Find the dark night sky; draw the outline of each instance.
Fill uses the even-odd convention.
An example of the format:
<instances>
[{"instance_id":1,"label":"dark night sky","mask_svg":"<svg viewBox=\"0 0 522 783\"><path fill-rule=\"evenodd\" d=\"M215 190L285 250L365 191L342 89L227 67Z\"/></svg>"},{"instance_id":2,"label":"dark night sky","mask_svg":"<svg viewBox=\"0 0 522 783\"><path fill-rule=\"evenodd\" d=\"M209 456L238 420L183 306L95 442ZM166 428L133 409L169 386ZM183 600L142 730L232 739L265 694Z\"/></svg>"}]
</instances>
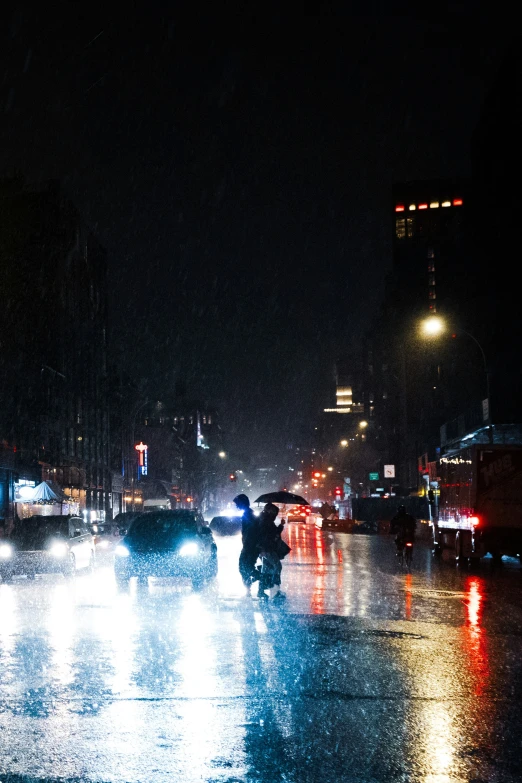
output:
<instances>
[{"instance_id":1,"label":"dark night sky","mask_svg":"<svg viewBox=\"0 0 522 783\"><path fill-rule=\"evenodd\" d=\"M290 438L317 407L332 375L333 358L359 339L382 295L382 282L391 260L390 192L393 181L469 174L469 142L488 86L510 37L499 22L475 16L472 3L456 3L429 19L411 15L405 6L394 5L395 16L386 15L377 5L366 5L367 17L334 12L324 3L315 16L286 18L259 13L241 17L183 18L166 5L137 3L122 16L110 11L77 14L77 4L63 4L52 17L27 5L4 15L1 53L3 81L0 91L0 174L22 171L31 181L60 178L110 252L111 324L118 355L130 373L147 377L160 398L182 372L192 391L218 405L237 441L273 442L277 431Z\"/></svg>"}]
</instances>

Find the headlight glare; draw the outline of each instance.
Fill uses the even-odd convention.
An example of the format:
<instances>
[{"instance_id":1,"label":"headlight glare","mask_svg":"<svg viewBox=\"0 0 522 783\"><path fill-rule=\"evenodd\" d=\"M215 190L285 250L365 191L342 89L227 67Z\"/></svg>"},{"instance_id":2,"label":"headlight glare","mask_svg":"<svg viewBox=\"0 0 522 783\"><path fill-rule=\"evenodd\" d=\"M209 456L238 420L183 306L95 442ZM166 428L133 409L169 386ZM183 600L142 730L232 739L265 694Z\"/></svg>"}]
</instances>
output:
<instances>
[{"instance_id":1,"label":"headlight glare","mask_svg":"<svg viewBox=\"0 0 522 783\"><path fill-rule=\"evenodd\" d=\"M184 557L197 555L199 550L197 543L193 542L188 542L181 547L179 551L180 556Z\"/></svg>"},{"instance_id":2,"label":"headlight glare","mask_svg":"<svg viewBox=\"0 0 522 783\"><path fill-rule=\"evenodd\" d=\"M50 550L50 554L55 557L64 557L67 555L68 549L66 544L62 542L56 542L52 544Z\"/></svg>"},{"instance_id":3,"label":"headlight glare","mask_svg":"<svg viewBox=\"0 0 522 783\"><path fill-rule=\"evenodd\" d=\"M14 553L13 547L11 545L7 544L4 544L0 545L0 558L3 559L8 559L12 557Z\"/></svg>"},{"instance_id":4,"label":"headlight glare","mask_svg":"<svg viewBox=\"0 0 522 783\"><path fill-rule=\"evenodd\" d=\"M115 548L115 552L116 556L121 557L128 557L130 554L129 549L125 546L121 544L120 544Z\"/></svg>"}]
</instances>

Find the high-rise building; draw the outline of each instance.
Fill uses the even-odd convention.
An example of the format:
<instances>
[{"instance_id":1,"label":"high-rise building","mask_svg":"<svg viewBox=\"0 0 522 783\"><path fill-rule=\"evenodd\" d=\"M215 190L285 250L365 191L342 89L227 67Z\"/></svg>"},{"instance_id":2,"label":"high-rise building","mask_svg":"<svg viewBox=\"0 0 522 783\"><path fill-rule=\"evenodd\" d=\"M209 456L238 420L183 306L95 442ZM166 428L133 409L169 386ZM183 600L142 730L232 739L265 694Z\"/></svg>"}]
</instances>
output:
<instances>
[{"instance_id":1,"label":"high-rise building","mask_svg":"<svg viewBox=\"0 0 522 783\"><path fill-rule=\"evenodd\" d=\"M393 238L393 302L397 311L397 320L407 322L413 317L439 312L446 312L455 317L461 305L463 289L469 293L469 234L467 224L467 212L470 208L467 182L445 180L403 183L396 185L393 190L394 233Z\"/></svg>"},{"instance_id":2,"label":"high-rise building","mask_svg":"<svg viewBox=\"0 0 522 783\"><path fill-rule=\"evenodd\" d=\"M2 264L0 326L0 465L1 473L0 516L9 519L28 510L21 501L15 508L17 485L49 480L61 489L72 505L100 516L111 510L109 455L109 420L106 398L107 316L106 287L106 253L59 187L54 184L37 191L27 189L21 182L6 182L0 188L0 259Z\"/></svg>"},{"instance_id":3,"label":"high-rise building","mask_svg":"<svg viewBox=\"0 0 522 783\"><path fill-rule=\"evenodd\" d=\"M473 200L468 182L459 180L434 180L398 184L394 187L391 209L393 232L393 265L386 282L384 304L366 342L366 388L372 392L374 424L368 435L381 451L383 463L396 465L400 484L405 488L416 487L418 458L433 459L438 446L441 424L484 395L483 366L472 345L451 339L452 332L472 327L473 302L481 281L476 273L472 241ZM420 333L420 323L433 314L441 315L447 323L447 333L442 340L428 342Z\"/></svg>"}]
</instances>

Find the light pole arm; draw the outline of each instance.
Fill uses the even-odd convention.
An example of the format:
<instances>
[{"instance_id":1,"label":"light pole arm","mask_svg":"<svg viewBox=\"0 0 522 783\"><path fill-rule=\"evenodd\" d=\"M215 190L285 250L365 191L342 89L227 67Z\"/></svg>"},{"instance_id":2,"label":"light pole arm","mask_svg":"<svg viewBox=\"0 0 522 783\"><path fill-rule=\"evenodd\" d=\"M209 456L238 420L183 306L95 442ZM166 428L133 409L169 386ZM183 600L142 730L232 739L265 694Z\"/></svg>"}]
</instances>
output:
<instances>
[{"instance_id":1,"label":"light pole arm","mask_svg":"<svg viewBox=\"0 0 522 783\"><path fill-rule=\"evenodd\" d=\"M467 336L476 344L480 351L483 360L484 372L486 376L486 394L488 409L488 431L490 443L493 443L493 434L491 412L490 380L490 372L488 368L485 352L481 344L474 335L464 330L459 328L457 332Z\"/></svg>"},{"instance_id":2,"label":"light pole arm","mask_svg":"<svg viewBox=\"0 0 522 783\"><path fill-rule=\"evenodd\" d=\"M484 367L485 375L489 375L485 353L482 346L475 336L468 332L464 330L459 328L458 333L464 334L474 341L481 353L483 361Z\"/></svg>"}]
</instances>

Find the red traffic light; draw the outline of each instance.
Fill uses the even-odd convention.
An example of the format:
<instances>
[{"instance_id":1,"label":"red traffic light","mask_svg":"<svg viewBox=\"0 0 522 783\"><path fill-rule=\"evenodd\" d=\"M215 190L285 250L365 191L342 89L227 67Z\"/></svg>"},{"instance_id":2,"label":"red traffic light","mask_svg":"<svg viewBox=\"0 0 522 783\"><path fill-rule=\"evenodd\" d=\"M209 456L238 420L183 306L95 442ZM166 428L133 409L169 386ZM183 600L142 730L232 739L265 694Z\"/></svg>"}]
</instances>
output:
<instances>
[{"instance_id":1,"label":"red traffic light","mask_svg":"<svg viewBox=\"0 0 522 783\"><path fill-rule=\"evenodd\" d=\"M335 494L336 496L340 496L342 493L342 489L340 487L336 487L335 490Z\"/></svg>"}]
</instances>

